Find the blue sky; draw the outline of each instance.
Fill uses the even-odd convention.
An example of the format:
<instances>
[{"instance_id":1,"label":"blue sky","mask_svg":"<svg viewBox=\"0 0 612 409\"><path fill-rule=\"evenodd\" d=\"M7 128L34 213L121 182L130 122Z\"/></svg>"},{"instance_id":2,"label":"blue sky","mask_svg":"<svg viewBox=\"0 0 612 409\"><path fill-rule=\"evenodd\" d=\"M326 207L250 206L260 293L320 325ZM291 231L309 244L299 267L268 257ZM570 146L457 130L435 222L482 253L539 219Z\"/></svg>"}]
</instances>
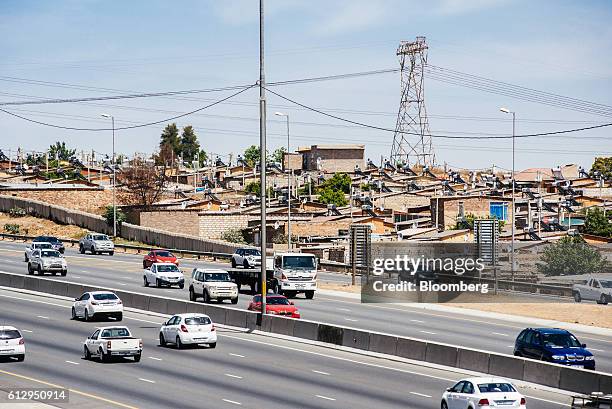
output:
<instances>
[{"instance_id":1,"label":"blue sky","mask_svg":"<svg viewBox=\"0 0 612 409\"><path fill-rule=\"evenodd\" d=\"M430 64L562 95L612 106L612 25L612 4L607 1L574 2L566 1L444 0L418 1L366 0L267 0L266 5L266 73L268 82L398 67L395 51L400 40L413 40L418 34L428 37ZM253 83L258 79L258 4L257 0L195 1L4 1L0 3L0 101L109 95L130 91L141 92L208 88ZM511 132L510 117L497 111L505 105L518 112L517 134L576 128L612 121L607 117L556 108L426 79L426 102L432 133L468 132L503 135ZM353 120L393 129L401 91L398 72L353 79L276 87L278 93ZM103 127L109 123L100 114L113 113L119 126L158 120L195 109L228 94L224 93L194 94L187 99L157 98L74 104L21 106L10 110L36 120L77 127ZM291 119L292 149L305 145L331 143L366 143L366 154L376 162L390 153L393 134L349 126L291 105L269 94L268 146L273 148L286 144L284 119L272 115L275 111L287 112ZM218 154L236 154L258 141L258 91L253 89L226 103L177 121L177 126L194 125L204 150ZM611 130L604 128L563 137L524 139L517 142L517 167L554 166L575 162L589 167L595 155L612 155ZM32 124L2 114L0 122L0 149L41 150L58 139L76 148L106 153L111 151L110 133L65 131ZM437 160L455 167L484 168L493 165L508 169L511 165L510 140L484 141L433 139ZM162 125L117 133L117 149L128 154L155 150ZM111 92L45 86L8 81L8 77L57 82L118 90Z\"/></svg>"}]
</instances>

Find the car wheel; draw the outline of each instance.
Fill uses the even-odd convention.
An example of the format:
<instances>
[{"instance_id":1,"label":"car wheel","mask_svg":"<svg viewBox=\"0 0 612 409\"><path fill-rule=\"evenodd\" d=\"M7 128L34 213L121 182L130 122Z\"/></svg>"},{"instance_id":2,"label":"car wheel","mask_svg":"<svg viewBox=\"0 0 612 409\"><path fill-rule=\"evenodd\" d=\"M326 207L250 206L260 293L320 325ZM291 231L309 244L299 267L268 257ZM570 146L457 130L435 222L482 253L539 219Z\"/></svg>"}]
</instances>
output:
<instances>
[{"instance_id":1,"label":"car wheel","mask_svg":"<svg viewBox=\"0 0 612 409\"><path fill-rule=\"evenodd\" d=\"M25 355L24 354L20 354L16 356L18 362L23 362L25 358Z\"/></svg>"},{"instance_id":2,"label":"car wheel","mask_svg":"<svg viewBox=\"0 0 612 409\"><path fill-rule=\"evenodd\" d=\"M86 360L90 360L91 358L91 354L87 347L88 346L84 346L84 357Z\"/></svg>"},{"instance_id":3,"label":"car wheel","mask_svg":"<svg viewBox=\"0 0 612 409\"><path fill-rule=\"evenodd\" d=\"M203 302L206 303L210 303L210 297L207 290L205 289L203 292Z\"/></svg>"},{"instance_id":4,"label":"car wheel","mask_svg":"<svg viewBox=\"0 0 612 409\"><path fill-rule=\"evenodd\" d=\"M448 406L446 402L444 401L442 401L441 405L441 409L448 409Z\"/></svg>"},{"instance_id":5,"label":"car wheel","mask_svg":"<svg viewBox=\"0 0 612 409\"><path fill-rule=\"evenodd\" d=\"M308 299L313 299L315 291L311 290L307 291L305 291L305 297Z\"/></svg>"},{"instance_id":6,"label":"car wheel","mask_svg":"<svg viewBox=\"0 0 612 409\"><path fill-rule=\"evenodd\" d=\"M147 269L147 265L145 261L143 261L143 269Z\"/></svg>"},{"instance_id":7,"label":"car wheel","mask_svg":"<svg viewBox=\"0 0 612 409\"><path fill-rule=\"evenodd\" d=\"M41 266L40 265L37 267L37 271L38 275L42 275L43 274Z\"/></svg>"},{"instance_id":8,"label":"car wheel","mask_svg":"<svg viewBox=\"0 0 612 409\"><path fill-rule=\"evenodd\" d=\"M116 320L117 321L122 321L123 315L122 313L119 313L115 316Z\"/></svg>"},{"instance_id":9,"label":"car wheel","mask_svg":"<svg viewBox=\"0 0 612 409\"><path fill-rule=\"evenodd\" d=\"M71 318L72 320L76 320L77 319L76 312L74 307L72 307L71 312Z\"/></svg>"},{"instance_id":10,"label":"car wheel","mask_svg":"<svg viewBox=\"0 0 612 409\"><path fill-rule=\"evenodd\" d=\"M109 361L109 357L108 354L104 354L104 353L101 347L99 350L99 356L101 361L103 362L107 362Z\"/></svg>"},{"instance_id":11,"label":"car wheel","mask_svg":"<svg viewBox=\"0 0 612 409\"><path fill-rule=\"evenodd\" d=\"M522 357L522 354L518 351L516 352L514 352L514 356L518 357Z\"/></svg>"},{"instance_id":12,"label":"car wheel","mask_svg":"<svg viewBox=\"0 0 612 409\"><path fill-rule=\"evenodd\" d=\"M167 343L163 335L164 334L160 332L159 337L159 343L161 347L166 347L167 345Z\"/></svg>"},{"instance_id":13,"label":"car wheel","mask_svg":"<svg viewBox=\"0 0 612 409\"><path fill-rule=\"evenodd\" d=\"M110 251L108 254L110 255L108 256L113 256L114 255L114 251Z\"/></svg>"},{"instance_id":14,"label":"car wheel","mask_svg":"<svg viewBox=\"0 0 612 409\"><path fill-rule=\"evenodd\" d=\"M184 283L182 283L178 285L179 289L184 289Z\"/></svg>"},{"instance_id":15,"label":"car wheel","mask_svg":"<svg viewBox=\"0 0 612 409\"><path fill-rule=\"evenodd\" d=\"M52 275L55 276L57 275L57 272L56 271L52 271Z\"/></svg>"},{"instance_id":16,"label":"car wheel","mask_svg":"<svg viewBox=\"0 0 612 409\"><path fill-rule=\"evenodd\" d=\"M249 269L250 267L248 262L249 261L245 259L243 263L243 267L246 269Z\"/></svg>"},{"instance_id":17,"label":"car wheel","mask_svg":"<svg viewBox=\"0 0 612 409\"><path fill-rule=\"evenodd\" d=\"M210 343L208 344L209 348L213 349L216 348L216 342L212 343Z\"/></svg>"},{"instance_id":18,"label":"car wheel","mask_svg":"<svg viewBox=\"0 0 612 409\"><path fill-rule=\"evenodd\" d=\"M66 276L67 274L67 270L62 270L61 274L62 276Z\"/></svg>"},{"instance_id":19,"label":"car wheel","mask_svg":"<svg viewBox=\"0 0 612 409\"><path fill-rule=\"evenodd\" d=\"M602 294L600 298L600 299L599 303L603 305L607 305L608 304L608 300L605 294Z\"/></svg>"},{"instance_id":20,"label":"car wheel","mask_svg":"<svg viewBox=\"0 0 612 409\"><path fill-rule=\"evenodd\" d=\"M134 362L140 362L141 358L141 354L136 354L138 355L134 355Z\"/></svg>"},{"instance_id":21,"label":"car wheel","mask_svg":"<svg viewBox=\"0 0 612 409\"><path fill-rule=\"evenodd\" d=\"M79 249L80 254L85 254L85 250L83 246L81 245L80 244Z\"/></svg>"},{"instance_id":22,"label":"car wheel","mask_svg":"<svg viewBox=\"0 0 612 409\"><path fill-rule=\"evenodd\" d=\"M90 321L90 319L89 314L87 309L85 309L84 314L84 321Z\"/></svg>"},{"instance_id":23,"label":"car wheel","mask_svg":"<svg viewBox=\"0 0 612 409\"><path fill-rule=\"evenodd\" d=\"M29 261L27 254L28 253L24 253L24 261L27 262Z\"/></svg>"},{"instance_id":24,"label":"car wheel","mask_svg":"<svg viewBox=\"0 0 612 409\"><path fill-rule=\"evenodd\" d=\"M149 287L149 283L145 274L143 277L144 282L144 286L147 287Z\"/></svg>"},{"instance_id":25,"label":"car wheel","mask_svg":"<svg viewBox=\"0 0 612 409\"><path fill-rule=\"evenodd\" d=\"M274 293L281 295L282 295L282 290L280 284L276 280L275 283L273 289Z\"/></svg>"},{"instance_id":26,"label":"car wheel","mask_svg":"<svg viewBox=\"0 0 612 409\"><path fill-rule=\"evenodd\" d=\"M183 347L183 345L179 336L177 336L175 342L177 350L178 349L182 349Z\"/></svg>"},{"instance_id":27,"label":"car wheel","mask_svg":"<svg viewBox=\"0 0 612 409\"><path fill-rule=\"evenodd\" d=\"M31 266L32 265L28 263L28 274L31 275L33 274L33 270Z\"/></svg>"},{"instance_id":28,"label":"car wheel","mask_svg":"<svg viewBox=\"0 0 612 409\"><path fill-rule=\"evenodd\" d=\"M156 287L159 287L157 288L161 287L161 283L160 279L156 279Z\"/></svg>"},{"instance_id":29,"label":"car wheel","mask_svg":"<svg viewBox=\"0 0 612 409\"><path fill-rule=\"evenodd\" d=\"M232 298L231 301L232 304L237 304L238 302L238 297L234 297L236 298Z\"/></svg>"},{"instance_id":30,"label":"car wheel","mask_svg":"<svg viewBox=\"0 0 612 409\"><path fill-rule=\"evenodd\" d=\"M196 296L194 291L192 287L190 287L189 290L189 300L193 302L197 301L196 300Z\"/></svg>"},{"instance_id":31,"label":"car wheel","mask_svg":"<svg viewBox=\"0 0 612 409\"><path fill-rule=\"evenodd\" d=\"M574 292L574 298L575 302L579 303L579 302L583 301L582 300L581 296L579 292Z\"/></svg>"},{"instance_id":32,"label":"car wheel","mask_svg":"<svg viewBox=\"0 0 612 409\"><path fill-rule=\"evenodd\" d=\"M231 259L231 264L232 268L236 268L237 267L236 262L234 258ZM27 259L26 260L27 262Z\"/></svg>"}]
</instances>

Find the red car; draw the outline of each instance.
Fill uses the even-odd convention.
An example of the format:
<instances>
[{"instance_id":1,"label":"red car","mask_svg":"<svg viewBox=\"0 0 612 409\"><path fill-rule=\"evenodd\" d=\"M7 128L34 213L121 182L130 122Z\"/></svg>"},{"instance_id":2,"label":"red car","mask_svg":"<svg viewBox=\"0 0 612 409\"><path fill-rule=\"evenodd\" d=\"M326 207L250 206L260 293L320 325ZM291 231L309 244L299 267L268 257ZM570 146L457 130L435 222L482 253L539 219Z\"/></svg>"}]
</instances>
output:
<instances>
[{"instance_id":1,"label":"red car","mask_svg":"<svg viewBox=\"0 0 612 409\"><path fill-rule=\"evenodd\" d=\"M299 311L292 301L289 301L284 295L268 295L266 298L266 313L273 315L283 316L293 318L300 318L300 314ZM259 294L254 296L249 305L247 310L256 311L261 311L261 295Z\"/></svg>"},{"instance_id":2,"label":"red car","mask_svg":"<svg viewBox=\"0 0 612 409\"><path fill-rule=\"evenodd\" d=\"M178 259L172 253L167 250L151 250L148 254L144 256L143 263L143 268L148 268L154 263L172 263L178 266L179 264Z\"/></svg>"}]
</instances>

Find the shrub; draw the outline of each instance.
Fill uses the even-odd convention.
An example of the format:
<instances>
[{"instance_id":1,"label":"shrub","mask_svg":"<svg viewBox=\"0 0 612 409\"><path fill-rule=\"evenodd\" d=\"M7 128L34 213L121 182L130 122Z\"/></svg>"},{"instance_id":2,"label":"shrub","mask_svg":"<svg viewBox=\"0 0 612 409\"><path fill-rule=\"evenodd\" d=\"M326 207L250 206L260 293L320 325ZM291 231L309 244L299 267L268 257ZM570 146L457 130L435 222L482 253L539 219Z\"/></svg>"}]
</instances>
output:
<instances>
[{"instance_id":1,"label":"shrub","mask_svg":"<svg viewBox=\"0 0 612 409\"><path fill-rule=\"evenodd\" d=\"M103 216L106 220L108 226L113 226L113 220L114 216L113 207L112 205L108 205L105 209ZM126 222L126 215L123 211L118 208L117 207L116 213L116 217L117 225L120 226L125 220Z\"/></svg>"},{"instance_id":2,"label":"shrub","mask_svg":"<svg viewBox=\"0 0 612 409\"><path fill-rule=\"evenodd\" d=\"M12 224L8 223L4 225L4 231L10 234L19 234L20 232L20 225L18 224Z\"/></svg>"},{"instance_id":3,"label":"shrub","mask_svg":"<svg viewBox=\"0 0 612 409\"><path fill-rule=\"evenodd\" d=\"M229 229L224 231L221 235L221 239L228 242L240 244L245 244L247 243L244 237L242 230L234 228L235 229Z\"/></svg>"},{"instance_id":4,"label":"shrub","mask_svg":"<svg viewBox=\"0 0 612 409\"><path fill-rule=\"evenodd\" d=\"M10 217L17 218L26 216L26 210L18 207L14 207L10 209L9 209L8 213Z\"/></svg>"},{"instance_id":5,"label":"shrub","mask_svg":"<svg viewBox=\"0 0 612 409\"><path fill-rule=\"evenodd\" d=\"M607 263L606 258L601 255L597 250L591 247L579 236L565 236L545 249L541 258L541 262L536 264L537 270L547 276L578 275L596 273L603 271Z\"/></svg>"}]
</instances>

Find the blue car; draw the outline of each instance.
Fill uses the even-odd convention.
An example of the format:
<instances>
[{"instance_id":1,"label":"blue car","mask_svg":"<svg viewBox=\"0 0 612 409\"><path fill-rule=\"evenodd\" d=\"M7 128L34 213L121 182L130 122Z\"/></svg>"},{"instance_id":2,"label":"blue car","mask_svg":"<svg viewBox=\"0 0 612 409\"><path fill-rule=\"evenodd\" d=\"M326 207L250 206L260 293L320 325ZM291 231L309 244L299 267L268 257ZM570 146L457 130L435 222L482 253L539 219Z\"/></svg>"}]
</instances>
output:
<instances>
[{"instance_id":1,"label":"blue car","mask_svg":"<svg viewBox=\"0 0 612 409\"><path fill-rule=\"evenodd\" d=\"M586 344L582 344L573 334L566 330L555 328L527 328L520 333L515 342L514 355L516 356L540 360L575 367L593 370L595 369L595 360L593 354L586 349Z\"/></svg>"}]
</instances>

